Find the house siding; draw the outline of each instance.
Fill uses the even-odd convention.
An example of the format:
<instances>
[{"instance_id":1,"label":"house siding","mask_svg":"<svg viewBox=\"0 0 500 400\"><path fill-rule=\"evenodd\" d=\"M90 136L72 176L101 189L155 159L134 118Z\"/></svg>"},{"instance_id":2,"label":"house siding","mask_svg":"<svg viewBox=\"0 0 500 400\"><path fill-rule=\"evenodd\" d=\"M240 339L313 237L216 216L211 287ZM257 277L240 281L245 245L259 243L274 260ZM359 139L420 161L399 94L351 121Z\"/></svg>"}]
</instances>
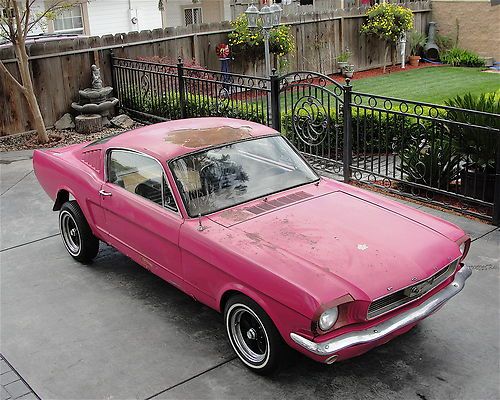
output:
<instances>
[{"instance_id":1,"label":"house siding","mask_svg":"<svg viewBox=\"0 0 500 400\"><path fill-rule=\"evenodd\" d=\"M131 0L131 10L129 10L129 0L115 0L111 1L97 0L88 3L88 10L90 34L95 36L100 35L161 28L162 24L161 12L158 9L158 0ZM132 24L131 19L137 16L137 24Z\"/></svg>"}]
</instances>

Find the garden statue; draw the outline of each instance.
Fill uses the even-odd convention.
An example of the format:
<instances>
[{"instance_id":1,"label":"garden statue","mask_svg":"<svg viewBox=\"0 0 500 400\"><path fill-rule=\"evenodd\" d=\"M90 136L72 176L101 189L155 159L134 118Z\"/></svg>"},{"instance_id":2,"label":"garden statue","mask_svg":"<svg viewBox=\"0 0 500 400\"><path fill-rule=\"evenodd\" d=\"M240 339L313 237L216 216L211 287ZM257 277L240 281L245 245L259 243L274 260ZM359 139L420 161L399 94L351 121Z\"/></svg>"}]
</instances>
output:
<instances>
[{"instance_id":1,"label":"garden statue","mask_svg":"<svg viewBox=\"0 0 500 400\"><path fill-rule=\"evenodd\" d=\"M91 67L92 75L92 88L95 89L102 89L102 80L100 74L100 70L96 65L92 65Z\"/></svg>"},{"instance_id":2,"label":"garden statue","mask_svg":"<svg viewBox=\"0 0 500 400\"><path fill-rule=\"evenodd\" d=\"M113 87L103 87L103 84L99 68L95 65L91 65L91 87L79 91L79 102L72 102L72 108L80 114L75 119L76 130L81 133L87 133L99 131L105 126L109 125L108 116L112 113L119 100L112 96Z\"/></svg>"}]
</instances>

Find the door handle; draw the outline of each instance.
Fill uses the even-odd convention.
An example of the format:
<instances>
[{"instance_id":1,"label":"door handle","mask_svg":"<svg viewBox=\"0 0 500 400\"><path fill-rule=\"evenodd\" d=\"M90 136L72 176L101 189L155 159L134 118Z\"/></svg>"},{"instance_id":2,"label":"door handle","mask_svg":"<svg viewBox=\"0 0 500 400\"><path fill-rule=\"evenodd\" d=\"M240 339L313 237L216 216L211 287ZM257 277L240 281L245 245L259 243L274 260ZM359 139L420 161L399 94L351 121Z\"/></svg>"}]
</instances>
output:
<instances>
[{"instance_id":1,"label":"door handle","mask_svg":"<svg viewBox=\"0 0 500 400\"><path fill-rule=\"evenodd\" d=\"M102 196L112 196L112 193L101 189L100 191L99 189L99 194Z\"/></svg>"}]
</instances>

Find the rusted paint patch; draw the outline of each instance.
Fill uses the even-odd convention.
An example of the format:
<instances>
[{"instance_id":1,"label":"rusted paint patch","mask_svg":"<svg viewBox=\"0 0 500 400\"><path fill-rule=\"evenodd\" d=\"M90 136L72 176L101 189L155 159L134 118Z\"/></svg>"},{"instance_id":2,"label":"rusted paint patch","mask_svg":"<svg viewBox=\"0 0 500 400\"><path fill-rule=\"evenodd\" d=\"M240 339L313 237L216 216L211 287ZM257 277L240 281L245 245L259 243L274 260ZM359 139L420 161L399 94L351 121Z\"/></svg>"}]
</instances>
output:
<instances>
[{"instance_id":1,"label":"rusted paint patch","mask_svg":"<svg viewBox=\"0 0 500 400\"><path fill-rule=\"evenodd\" d=\"M239 222L244 221L254 216L250 213L245 211L236 209L237 210L229 209L225 211L223 211L220 215L220 217L233 222Z\"/></svg>"},{"instance_id":2,"label":"rusted paint patch","mask_svg":"<svg viewBox=\"0 0 500 400\"><path fill-rule=\"evenodd\" d=\"M183 147L194 148L206 147L228 143L240 140L250 138L252 128L248 126L235 127L225 126L219 126L221 127L194 129L183 129L170 132L165 138L165 141L171 143L183 146Z\"/></svg>"}]
</instances>

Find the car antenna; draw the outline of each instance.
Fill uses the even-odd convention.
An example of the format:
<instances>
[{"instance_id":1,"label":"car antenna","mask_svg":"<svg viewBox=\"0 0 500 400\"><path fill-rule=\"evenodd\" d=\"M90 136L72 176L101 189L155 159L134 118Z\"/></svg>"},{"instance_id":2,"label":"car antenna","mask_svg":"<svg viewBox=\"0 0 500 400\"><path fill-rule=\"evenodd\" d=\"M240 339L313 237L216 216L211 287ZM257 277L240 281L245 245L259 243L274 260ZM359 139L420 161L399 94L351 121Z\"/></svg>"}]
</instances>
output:
<instances>
[{"instance_id":1,"label":"car antenna","mask_svg":"<svg viewBox=\"0 0 500 400\"><path fill-rule=\"evenodd\" d=\"M197 229L199 230L197 231L203 231L204 229L204 228L201 221L201 213L199 213L198 216L199 225Z\"/></svg>"}]
</instances>

